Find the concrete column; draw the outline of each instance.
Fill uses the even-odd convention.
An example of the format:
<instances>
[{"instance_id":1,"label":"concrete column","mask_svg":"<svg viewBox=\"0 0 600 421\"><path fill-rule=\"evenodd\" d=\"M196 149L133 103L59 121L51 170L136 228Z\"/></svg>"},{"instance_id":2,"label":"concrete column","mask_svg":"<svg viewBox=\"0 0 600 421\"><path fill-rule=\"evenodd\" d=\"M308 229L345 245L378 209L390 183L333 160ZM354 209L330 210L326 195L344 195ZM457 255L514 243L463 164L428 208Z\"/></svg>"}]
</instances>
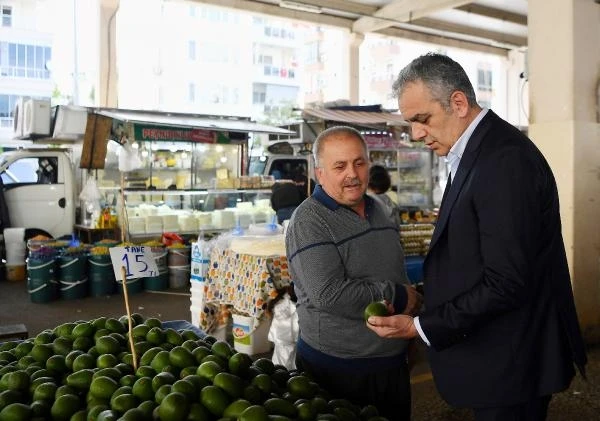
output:
<instances>
[{"instance_id":1,"label":"concrete column","mask_svg":"<svg viewBox=\"0 0 600 421\"><path fill-rule=\"evenodd\" d=\"M364 34L360 33L351 33L349 37L349 67L348 65L349 72L349 96L350 104L355 105L359 105L359 92L360 78L359 80L360 72L360 61L359 56L360 46L364 39Z\"/></svg>"},{"instance_id":2,"label":"concrete column","mask_svg":"<svg viewBox=\"0 0 600 421\"><path fill-rule=\"evenodd\" d=\"M584 334L589 342L600 342L600 236L600 142L599 97L598 88L600 80L600 5L591 0L528 0L528 22L529 32L528 49L530 106L529 113L529 134L546 157L556 176L561 203L562 227L578 312Z\"/></svg>"},{"instance_id":3,"label":"concrete column","mask_svg":"<svg viewBox=\"0 0 600 421\"><path fill-rule=\"evenodd\" d=\"M120 0L99 0L100 5L99 26L99 51L100 55L99 66L98 97L98 105L102 107L118 108L118 91L116 57L116 15L120 4Z\"/></svg>"}]
</instances>

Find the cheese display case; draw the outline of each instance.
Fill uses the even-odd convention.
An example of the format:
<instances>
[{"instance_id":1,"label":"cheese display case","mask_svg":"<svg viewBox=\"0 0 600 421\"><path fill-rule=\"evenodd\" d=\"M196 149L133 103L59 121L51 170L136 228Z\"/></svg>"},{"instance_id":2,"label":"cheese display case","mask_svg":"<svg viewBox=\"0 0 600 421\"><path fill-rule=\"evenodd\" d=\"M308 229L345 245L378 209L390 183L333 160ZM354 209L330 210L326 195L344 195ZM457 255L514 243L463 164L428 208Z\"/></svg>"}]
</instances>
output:
<instances>
[{"instance_id":1,"label":"cheese display case","mask_svg":"<svg viewBox=\"0 0 600 421\"><path fill-rule=\"evenodd\" d=\"M270 205L271 189L216 189L214 190L190 190L186 191L168 190L141 191L133 190L124 191L128 225L128 233L132 236L146 236L168 232L175 232L183 234L197 234L201 232L216 232L232 229L236 227L247 228L252 224L271 222L275 214Z\"/></svg>"}]
</instances>

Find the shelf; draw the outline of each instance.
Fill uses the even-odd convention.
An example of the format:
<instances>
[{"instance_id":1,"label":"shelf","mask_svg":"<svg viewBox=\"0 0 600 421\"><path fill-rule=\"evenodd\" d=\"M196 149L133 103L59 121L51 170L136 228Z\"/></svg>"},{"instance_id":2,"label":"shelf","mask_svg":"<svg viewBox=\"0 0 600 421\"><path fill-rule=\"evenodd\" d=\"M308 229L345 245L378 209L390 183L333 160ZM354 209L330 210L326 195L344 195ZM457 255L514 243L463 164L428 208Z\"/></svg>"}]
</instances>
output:
<instances>
[{"instance_id":1,"label":"shelf","mask_svg":"<svg viewBox=\"0 0 600 421\"><path fill-rule=\"evenodd\" d=\"M395 167L395 168L404 169L421 169L423 166L423 164L419 163L401 163L396 166Z\"/></svg>"},{"instance_id":2,"label":"shelf","mask_svg":"<svg viewBox=\"0 0 600 421\"><path fill-rule=\"evenodd\" d=\"M153 195L182 196L200 195L219 194L260 194L258 193L270 194L272 190L268 189L213 189L191 190L171 190L159 189L155 190L137 189L124 189L124 195Z\"/></svg>"},{"instance_id":3,"label":"shelf","mask_svg":"<svg viewBox=\"0 0 600 421\"><path fill-rule=\"evenodd\" d=\"M191 168L168 167L167 167L152 167L152 169L148 168L142 169L148 172L152 171L153 172L162 172L166 171L168 172L185 171L190 172Z\"/></svg>"}]
</instances>

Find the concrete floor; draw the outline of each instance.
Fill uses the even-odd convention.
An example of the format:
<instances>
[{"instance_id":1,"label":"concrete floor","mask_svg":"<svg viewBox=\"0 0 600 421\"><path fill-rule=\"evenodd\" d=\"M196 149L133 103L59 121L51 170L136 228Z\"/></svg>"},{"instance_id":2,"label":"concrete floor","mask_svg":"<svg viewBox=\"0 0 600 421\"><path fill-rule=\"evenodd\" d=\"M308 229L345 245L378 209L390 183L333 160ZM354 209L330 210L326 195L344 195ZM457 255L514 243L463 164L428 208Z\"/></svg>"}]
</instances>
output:
<instances>
[{"instance_id":1,"label":"concrete floor","mask_svg":"<svg viewBox=\"0 0 600 421\"><path fill-rule=\"evenodd\" d=\"M34 336L41 331L65 322L90 319L101 316L117 317L125 314L125 306L121 295L94 297L66 301L60 300L45 304L31 304L24 282L12 282L2 281L0 285L0 325L23 323L27 326L30 336ZM600 345L589 348L588 382L577 376L568 390L555 396L550 404L548 421L577 421L600 420ZM413 421L469 421L474 419L469 411L451 408L441 399L432 380L426 361L422 359L412 371ZM145 317L156 317L162 320L190 320L190 304L189 293L155 293L143 292L130 297L130 307L132 312L139 312Z\"/></svg>"}]
</instances>

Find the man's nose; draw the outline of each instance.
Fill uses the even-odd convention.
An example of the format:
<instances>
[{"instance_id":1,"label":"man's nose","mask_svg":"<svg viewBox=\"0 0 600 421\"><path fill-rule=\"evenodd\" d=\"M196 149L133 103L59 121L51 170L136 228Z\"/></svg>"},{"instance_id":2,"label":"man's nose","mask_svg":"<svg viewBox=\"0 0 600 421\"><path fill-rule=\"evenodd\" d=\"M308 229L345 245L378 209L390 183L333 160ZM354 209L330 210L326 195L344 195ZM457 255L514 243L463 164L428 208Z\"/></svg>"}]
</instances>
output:
<instances>
[{"instance_id":1,"label":"man's nose","mask_svg":"<svg viewBox=\"0 0 600 421\"><path fill-rule=\"evenodd\" d=\"M418 140L423 140L425 137L427 133L422 124L418 123L412 123L411 126L411 130L413 139Z\"/></svg>"},{"instance_id":2,"label":"man's nose","mask_svg":"<svg viewBox=\"0 0 600 421\"><path fill-rule=\"evenodd\" d=\"M346 178L354 179L357 175L357 170L355 166L356 165L348 165L346 171L346 175L345 173Z\"/></svg>"}]
</instances>

